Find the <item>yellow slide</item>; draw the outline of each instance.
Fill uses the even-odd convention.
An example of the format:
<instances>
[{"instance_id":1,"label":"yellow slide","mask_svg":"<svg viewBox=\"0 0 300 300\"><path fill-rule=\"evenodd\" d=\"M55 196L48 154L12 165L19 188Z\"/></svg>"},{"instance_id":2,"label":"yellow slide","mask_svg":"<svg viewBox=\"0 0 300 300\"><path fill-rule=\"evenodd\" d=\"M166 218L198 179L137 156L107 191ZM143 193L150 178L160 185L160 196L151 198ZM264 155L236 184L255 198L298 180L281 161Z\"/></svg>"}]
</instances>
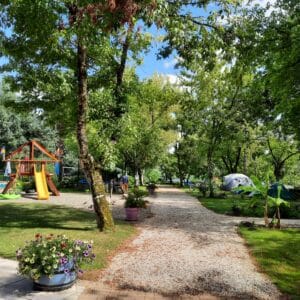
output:
<instances>
[{"instance_id":1,"label":"yellow slide","mask_svg":"<svg viewBox=\"0 0 300 300\"><path fill-rule=\"evenodd\" d=\"M38 196L38 200L48 200L49 198L49 193L46 179L46 175L44 165L42 165L42 170L37 172L36 167L35 165L34 168L35 183Z\"/></svg>"}]
</instances>

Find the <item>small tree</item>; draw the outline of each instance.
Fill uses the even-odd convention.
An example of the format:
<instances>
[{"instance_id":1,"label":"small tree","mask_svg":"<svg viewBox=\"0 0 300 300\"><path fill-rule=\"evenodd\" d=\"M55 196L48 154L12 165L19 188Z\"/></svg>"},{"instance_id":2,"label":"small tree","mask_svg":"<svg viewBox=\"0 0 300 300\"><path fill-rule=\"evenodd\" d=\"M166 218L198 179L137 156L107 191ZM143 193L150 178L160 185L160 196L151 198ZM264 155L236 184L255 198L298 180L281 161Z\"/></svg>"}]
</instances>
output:
<instances>
[{"instance_id":1,"label":"small tree","mask_svg":"<svg viewBox=\"0 0 300 300\"><path fill-rule=\"evenodd\" d=\"M265 178L265 182L260 182L259 178L253 177L251 178L254 184L254 186L243 186L236 188L238 190L243 192L241 193L247 193L251 192L253 194L252 199L250 203L250 207L252 207L258 204L263 204L264 208L264 217L265 227L269 227L268 210L268 204L269 198L272 198L268 195L269 183L269 178L267 175Z\"/></svg>"},{"instance_id":2,"label":"small tree","mask_svg":"<svg viewBox=\"0 0 300 300\"><path fill-rule=\"evenodd\" d=\"M271 207L275 207L275 212L272 219L271 224L277 228L281 229L281 222L280 207L281 205L290 206L289 202L288 202L284 200L280 197L281 193L282 187L281 185L278 185L277 190L277 197L275 198L269 196L269 204ZM275 221L277 219L276 223L275 225Z\"/></svg>"},{"instance_id":3,"label":"small tree","mask_svg":"<svg viewBox=\"0 0 300 300\"><path fill-rule=\"evenodd\" d=\"M251 178L255 185L256 186L247 186L235 188L244 193L249 192L253 193L252 197L252 201L250 203L250 208L258 204L263 204L264 208L264 217L265 227L272 227L281 228L280 219L280 207L283 203L283 205L289 206L289 203L280 197L281 190L281 186L278 186L278 190L277 197L275 198L268 195L269 187L269 178L267 175L265 178L265 182L261 182L255 177ZM268 217L268 207L275 207L276 209L270 224Z\"/></svg>"}]
</instances>

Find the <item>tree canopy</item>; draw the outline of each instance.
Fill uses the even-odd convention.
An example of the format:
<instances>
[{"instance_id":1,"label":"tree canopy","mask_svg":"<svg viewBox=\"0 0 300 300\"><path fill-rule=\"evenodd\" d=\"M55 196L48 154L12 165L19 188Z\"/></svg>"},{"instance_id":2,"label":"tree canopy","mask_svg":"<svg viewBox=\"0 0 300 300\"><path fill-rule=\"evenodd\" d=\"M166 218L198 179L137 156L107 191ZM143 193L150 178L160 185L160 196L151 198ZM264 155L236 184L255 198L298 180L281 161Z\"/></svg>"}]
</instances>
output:
<instances>
[{"instance_id":1,"label":"tree canopy","mask_svg":"<svg viewBox=\"0 0 300 300\"><path fill-rule=\"evenodd\" d=\"M6 74L5 81L11 91L18 94L6 100L5 107L0 106L0 111L4 127L14 128L15 140L21 140L30 130L37 135L40 123L44 131L51 127L53 134L57 132L60 143L77 140L80 165L90 183L99 230L113 228L113 220L106 200L102 172L118 166L142 177L143 172L147 169L160 166L167 177L178 176L181 182L193 176L207 180L211 196L213 196L215 178L232 172L261 175L269 168L273 168L274 178L281 179L290 172L284 172L284 166L298 164L300 129L298 119L300 106L299 89L299 6L296 0L287 1L279 0L265 7L235 0L206 1L165 1L159 0L127 1L60 0L52 1L0 0L1 52L8 60L0 69ZM176 85L168 83L162 76L154 76L146 80L139 80L134 67L141 63L144 53L150 49L153 38L150 33L151 26L164 31L158 57L162 59L174 54L177 58L176 66L181 72ZM16 117L17 122L7 125L13 113ZM12 132L8 130L3 135L7 142ZM28 123L32 124L30 129L25 129Z\"/></svg>"}]
</instances>

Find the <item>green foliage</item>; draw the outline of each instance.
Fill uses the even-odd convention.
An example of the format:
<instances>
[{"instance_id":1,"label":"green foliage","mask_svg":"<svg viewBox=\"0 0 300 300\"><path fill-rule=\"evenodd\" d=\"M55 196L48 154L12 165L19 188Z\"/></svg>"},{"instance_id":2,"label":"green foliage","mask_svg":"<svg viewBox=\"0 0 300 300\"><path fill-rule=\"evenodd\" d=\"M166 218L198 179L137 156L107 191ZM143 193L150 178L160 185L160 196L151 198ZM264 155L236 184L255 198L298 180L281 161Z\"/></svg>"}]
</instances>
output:
<instances>
[{"instance_id":1,"label":"green foliage","mask_svg":"<svg viewBox=\"0 0 300 300\"><path fill-rule=\"evenodd\" d=\"M117 147L119 151L121 160L135 173L136 171L157 166L167 149L170 141L175 138L171 135L167 134L173 121L171 114L175 108L175 103L180 94L179 92L172 88L170 84L163 82L162 78L158 77L154 77L151 79L141 83L134 89L136 89L129 99L129 110L124 116L120 125L120 139L118 140Z\"/></svg>"},{"instance_id":2,"label":"green foliage","mask_svg":"<svg viewBox=\"0 0 300 300\"><path fill-rule=\"evenodd\" d=\"M158 182L161 177L161 172L157 169L148 169L150 170L146 170L145 175L146 180L150 183L154 183L154 184Z\"/></svg>"},{"instance_id":3,"label":"green foliage","mask_svg":"<svg viewBox=\"0 0 300 300\"><path fill-rule=\"evenodd\" d=\"M300 152L297 147L296 142L291 136L287 136L283 134L280 130L276 130L276 137L268 137L267 143L268 145L270 159L274 169L274 175L277 181L282 180L286 172L285 170L291 165L291 161L294 160L294 163L294 164L298 162L295 159L299 158Z\"/></svg>"},{"instance_id":4,"label":"green foliage","mask_svg":"<svg viewBox=\"0 0 300 300\"><path fill-rule=\"evenodd\" d=\"M233 203L232 207L231 208L232 214L235 216L240 216L242 213L242 208L239 203L239 201L235 200Z\"/></svg>"},{"instance_id":5,"label":"green foliage","mask_svg":"<svg viewBox=\"0 0 300 300\"><path fill-rule=\"evenodd\" d=\"M281 199L280 195L281 195L282 186L280 185L278 185L277 190L277 196L276 198L272 197L269 197L269 204L271 207L275 207L277 208L281 206L281 205L284 206L289 206L289 202L282 199Z\"/></svg>"},{"instance_id":6,"label":"green foliage","mask_svg":"<svg viewBox=\"0 0 300 300\"><path fill-rule=\"evenodd\" d=\"M298 1L284 1L280 0L272 3L272 13L265 11L271 8L261 9L258 5L242 12L242 18L237 19L233 27L239 37L239 41L237 48L242 64L252 72L253 76L253 81L250 85L248 100L251 107L250 110L262 120L274 124L275 118L280 114L281 118L284 122L283 128L285 132L297 134L299 139L299 123L296 117L299 107L299 73L300 69L299 56L299 38L300 34L299 27L299 10Z\"/></svg>"},{"instance_id":7,"label":"green foliage","mask_svg":"<svg viewBox=\"0 0 300 300\"><path fill-rule=\"evenodd\" d=\"M172 182L172 178L175 176L177 169L176 163L176 159L175 155L169 153L163 157L160 168L161 168L162 173L166 182Z\"/></svg>"},{"instance_id":8,"label":"green foliage","mask_svg":"<svg viewBox=\"0 0 300 300\"><path fill-rule=\"evenodd\" d=\"M136 187L126 196L125 205L124 203L125 208L146 208L147 202L147 201L143 199L148 195L148 192L147 192Z\"/></svg>"},{"instance_id":9,"label":"green foliage","mask_svg":"<svg viewBox=\"0 0 300 300\"><path fill-rule=\"evenodd\" d=\"M57 139L57 134L55 130L46 125L42 118L37 114L33 112L28 114L16 113L10 109L5 107L4 105L0 104L0 145L6 146L6 152L8 153L29 140L34 139L38 140L44 145L51 150L55 150L55 143ZM0 94L0 100L6 97L6 94Z\"/></svg>"},{"instance_id":10,"label":"green foliage","mask_svg":"<svg viewBox=\"0 0 300 300\"><path fill-rule=\"evenodd\" d=\"M252 207L258 204L262 205L262 201L265 208L265 221L267 226L268 224L267 217L269 216L267 211L268 207L275 207L276 209L272 220L271 225L275 225L275 219L277 219L276 226L280 228L280 206L289 206L289 203L280 197L282 187L278 184L277 196L276 198L269 196L268 192L269 190L269 183L267 175L265 183L260 182L256 177L253 177L252 180L255 186L242 186L235 189L235 190L239 190L243 192L243 193L247 193L252 192L253 194L250 204L251 208Z\"/></svg>"},{"instance_id":11,"label":"green foliage","mask_svg":"<svg viewBox=\"0 0 300 300\"><path fill-rule=\"evenodd\" d=\"M246 240L261 269L268 275L277 286L281 292L287 295L292 299L299 299L300 295L300 271L299 273L300 265L300 233L299 229L288 229L277 231L267 229L257 228L255 230L241 227L239 230L242 235Z\"/></svg>"}]
</instances>

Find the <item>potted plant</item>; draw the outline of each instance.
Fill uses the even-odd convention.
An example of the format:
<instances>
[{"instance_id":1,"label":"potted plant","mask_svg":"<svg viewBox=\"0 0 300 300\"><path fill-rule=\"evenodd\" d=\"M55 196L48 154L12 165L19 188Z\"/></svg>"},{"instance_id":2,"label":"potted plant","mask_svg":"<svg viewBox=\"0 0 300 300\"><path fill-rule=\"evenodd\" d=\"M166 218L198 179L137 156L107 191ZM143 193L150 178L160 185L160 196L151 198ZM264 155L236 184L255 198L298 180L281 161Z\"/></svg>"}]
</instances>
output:
<instances>
[{"instance_id":1,"label":"potted plant","mask_svg":"<svg viewBox=\"0 0 300 300\"><path fill-rule=\"evenodd\" d=\"M95 256L92 252L92 242L68 239L65 235L59 235L55 236L51 234L44 237L40 234L35 234L35 240L27 242L24 247L16 251L17 257L19 264L19 273L33 280L34 289L52 291L62 290L71 287L77 279L77 274L83 271L79 269L83 262L92 262Z\"/></svg>"},{"instance_id":2,"label":"potted plant","mask_svg":"<svg viewBox=\"0 0 300 300\"><path fill-rule=\"evenodd\" d=\"M147 185L147 189L150 195L154 195L156 189L158 188L156 184L154 183L150 183Z\"/></svg>"},{"instance_id":3,"label":"potted plant","mask_svg":"<svg viewBox=\"0 0 300 300\"><path fill-rule=\"evenodd\" d=\"M126 218L126 220L131 221L136 221L138 218L140 208L146 208L148 201L144 200L144 197L148 195L146 191L139 190L138 188L134 188L134 190L127 195L126 198L124 206L125 206Z\"/></svg>"}]
</instances>

